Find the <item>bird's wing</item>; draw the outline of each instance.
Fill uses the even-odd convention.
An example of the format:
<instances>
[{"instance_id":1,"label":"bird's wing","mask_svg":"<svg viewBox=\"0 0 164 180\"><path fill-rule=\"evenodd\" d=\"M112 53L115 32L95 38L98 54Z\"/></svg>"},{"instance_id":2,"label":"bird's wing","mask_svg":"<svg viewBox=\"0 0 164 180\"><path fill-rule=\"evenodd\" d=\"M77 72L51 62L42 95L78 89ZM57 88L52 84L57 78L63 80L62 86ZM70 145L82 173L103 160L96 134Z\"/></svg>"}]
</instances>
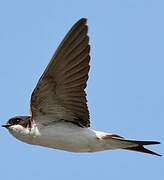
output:
<instances>
[{"instance_id":1,"label":"bird's wing","mask_svg":"<svg viewBox=\"0 0 164 180\"><path fill-rule=\"evenodd\" d=\"M30 106L31 111L33 119L40 119L58 120L63 119L61 120L71 121L83 127L90 127L89 114L85 90L88 77L90 56L89 55L90 50L89 41L89 37L87 36L88 28L86 24L86 19L82 18L75 24L67 34L57 49L50 62L41 77L37 85L32 94Z\"/></svg>"}]
</instances>

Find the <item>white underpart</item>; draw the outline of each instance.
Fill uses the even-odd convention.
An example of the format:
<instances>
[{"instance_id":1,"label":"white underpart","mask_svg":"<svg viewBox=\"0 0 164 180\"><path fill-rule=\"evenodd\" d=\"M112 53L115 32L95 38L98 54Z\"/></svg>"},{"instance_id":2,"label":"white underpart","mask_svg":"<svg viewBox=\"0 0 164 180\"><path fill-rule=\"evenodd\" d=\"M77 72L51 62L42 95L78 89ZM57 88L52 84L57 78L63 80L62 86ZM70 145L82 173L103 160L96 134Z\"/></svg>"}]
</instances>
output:
<instances>
[{"instance_id":1,"label":"white underpart","mask_svg":"<svg viewBox=\"0 0 164 180\"><path fill-rule=\"evenodd\" d=\"M105 139L101 138L107 135L111 135L111 134L93 130L91 129L78 127L78 126L71 123L65 122L57 122L53 125L45 126L41 124L33 124L33 126L31 130L29 128L25 128L20 125L13 125L13 126L9 128L10 133L15 137L20 140L30 144L43 146L52 148L57 149L74 152L93 152L106 150L113 149L130 147L134 146L134 143L123 142L111 138L107 139Z\"/></svg>"}]
</instances>

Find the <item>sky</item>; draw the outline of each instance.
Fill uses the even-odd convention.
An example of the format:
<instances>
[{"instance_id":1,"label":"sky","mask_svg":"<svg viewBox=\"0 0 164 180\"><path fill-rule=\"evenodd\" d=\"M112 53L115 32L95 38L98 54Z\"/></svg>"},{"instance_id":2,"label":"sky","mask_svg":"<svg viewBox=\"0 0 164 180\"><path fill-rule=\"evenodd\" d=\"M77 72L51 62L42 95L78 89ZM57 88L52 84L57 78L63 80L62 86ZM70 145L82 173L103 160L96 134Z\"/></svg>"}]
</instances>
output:
<instances>
[{"instance_id":1,"label":"sky","mask_svg":"<svg viewBox=\"0 0 164 180\"><path fill-rule=\"evenodd\" d=\"M32 0L24 1L18 0L10 1L8 0L4 1L0 0L0 7L0 101L1 113L0 124L3 124L10 118L17 115L29 115L29 103L32 91L35 87L38 80L59 44L73 24L81 18L84 17L88 19L89 32L91 51L90 53L91 57L88 85L86 89L89 109L91 118L91 126L93 129L117 134L127 138L142 140L154 140L162 142L162 144L149 147L150 149L164 155L164 39L164 0L100 0L89 1L85 0L80 1L72 0L67 1L62 0L58 1L54 0ZM26 144L17 140L10 135L6 129L0 127L1 151L0 178L7 180L15 180L20 179L24 180L35 179L43 180L48 179L75 179L82 180L91 178L95 180L106 179L116 180L121 179L131 180L146 179L152 180L157 179L161 180L164 175L163 167L164 163L163 157L159 157L147 154L127 151L123 150L107 151L94 153L73 153Z\"/></svg>"}]
</instances>

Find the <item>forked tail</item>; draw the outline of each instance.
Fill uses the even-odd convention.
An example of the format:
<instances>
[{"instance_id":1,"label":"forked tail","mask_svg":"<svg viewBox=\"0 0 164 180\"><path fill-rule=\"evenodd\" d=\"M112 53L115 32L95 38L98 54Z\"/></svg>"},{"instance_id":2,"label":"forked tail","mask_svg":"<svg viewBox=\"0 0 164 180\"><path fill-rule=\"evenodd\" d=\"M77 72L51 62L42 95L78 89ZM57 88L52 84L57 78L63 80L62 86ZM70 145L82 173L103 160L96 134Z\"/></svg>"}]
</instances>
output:
<instances>
[{"instance_id":1,"label":"forked tail","mask_svg":"<svg viewBox=\"0 0 164 180\"><path fill-rule=\"evenodd\" d=\"M145 148L144 145L149 145L160 144L160 142L156 141L145 141L129 140L124 138L117 135L107 135L102 138L105 139L112 138L113 140L118 141L123 145L125 146L120 149L122 149L135 151L140 152L146 153L158 156L163 156L159 154L150 150ZM127 148L126 146L127 144Z\"/></svg>"},{"instance_id":2,"label":"forked tail","mask_svg":"<svg viewBox=\"0 0 164 180\"><path fill-rule=\"evenodd\" d=\"M133 142L136 144L137 142L138 146L134 147L124 148L122 149L136 151L150 154L159 156L163 156L159 154L150 150L145 148L144 145L147 145L160 144L160 142L154 141L138 141L132 140L128 140L126 141Z\"/></svg>"}]
</instances>

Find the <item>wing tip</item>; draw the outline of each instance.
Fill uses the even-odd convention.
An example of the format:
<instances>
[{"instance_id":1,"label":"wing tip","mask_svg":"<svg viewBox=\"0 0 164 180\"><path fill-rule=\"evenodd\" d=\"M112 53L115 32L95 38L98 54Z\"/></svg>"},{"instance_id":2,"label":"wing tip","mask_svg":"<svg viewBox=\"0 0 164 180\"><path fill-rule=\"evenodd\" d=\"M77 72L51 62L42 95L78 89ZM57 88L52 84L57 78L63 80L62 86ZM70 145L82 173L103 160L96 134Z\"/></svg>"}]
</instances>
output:
<instances>
[{"instance_id":1,"label":"wing tip","mask_svg":"<svg viewBox=\"0 0 164 180\"><path fill-rule=\"evenodd\" d=\"M74 24L81 25L79 24L83 25L87 25L86 24L88 20L87 18L81 18Z\"/></svg>"},{"instance_id":2,"label":"wing tip","mask_svg":"<svg viewBox=\"0 0 164 180\"><path fill-rule=\"evenodd\" d=\"M87 18L80 18L78 22L81 22L86 23L87 22Z\"/></svg>"}]
</instances>

